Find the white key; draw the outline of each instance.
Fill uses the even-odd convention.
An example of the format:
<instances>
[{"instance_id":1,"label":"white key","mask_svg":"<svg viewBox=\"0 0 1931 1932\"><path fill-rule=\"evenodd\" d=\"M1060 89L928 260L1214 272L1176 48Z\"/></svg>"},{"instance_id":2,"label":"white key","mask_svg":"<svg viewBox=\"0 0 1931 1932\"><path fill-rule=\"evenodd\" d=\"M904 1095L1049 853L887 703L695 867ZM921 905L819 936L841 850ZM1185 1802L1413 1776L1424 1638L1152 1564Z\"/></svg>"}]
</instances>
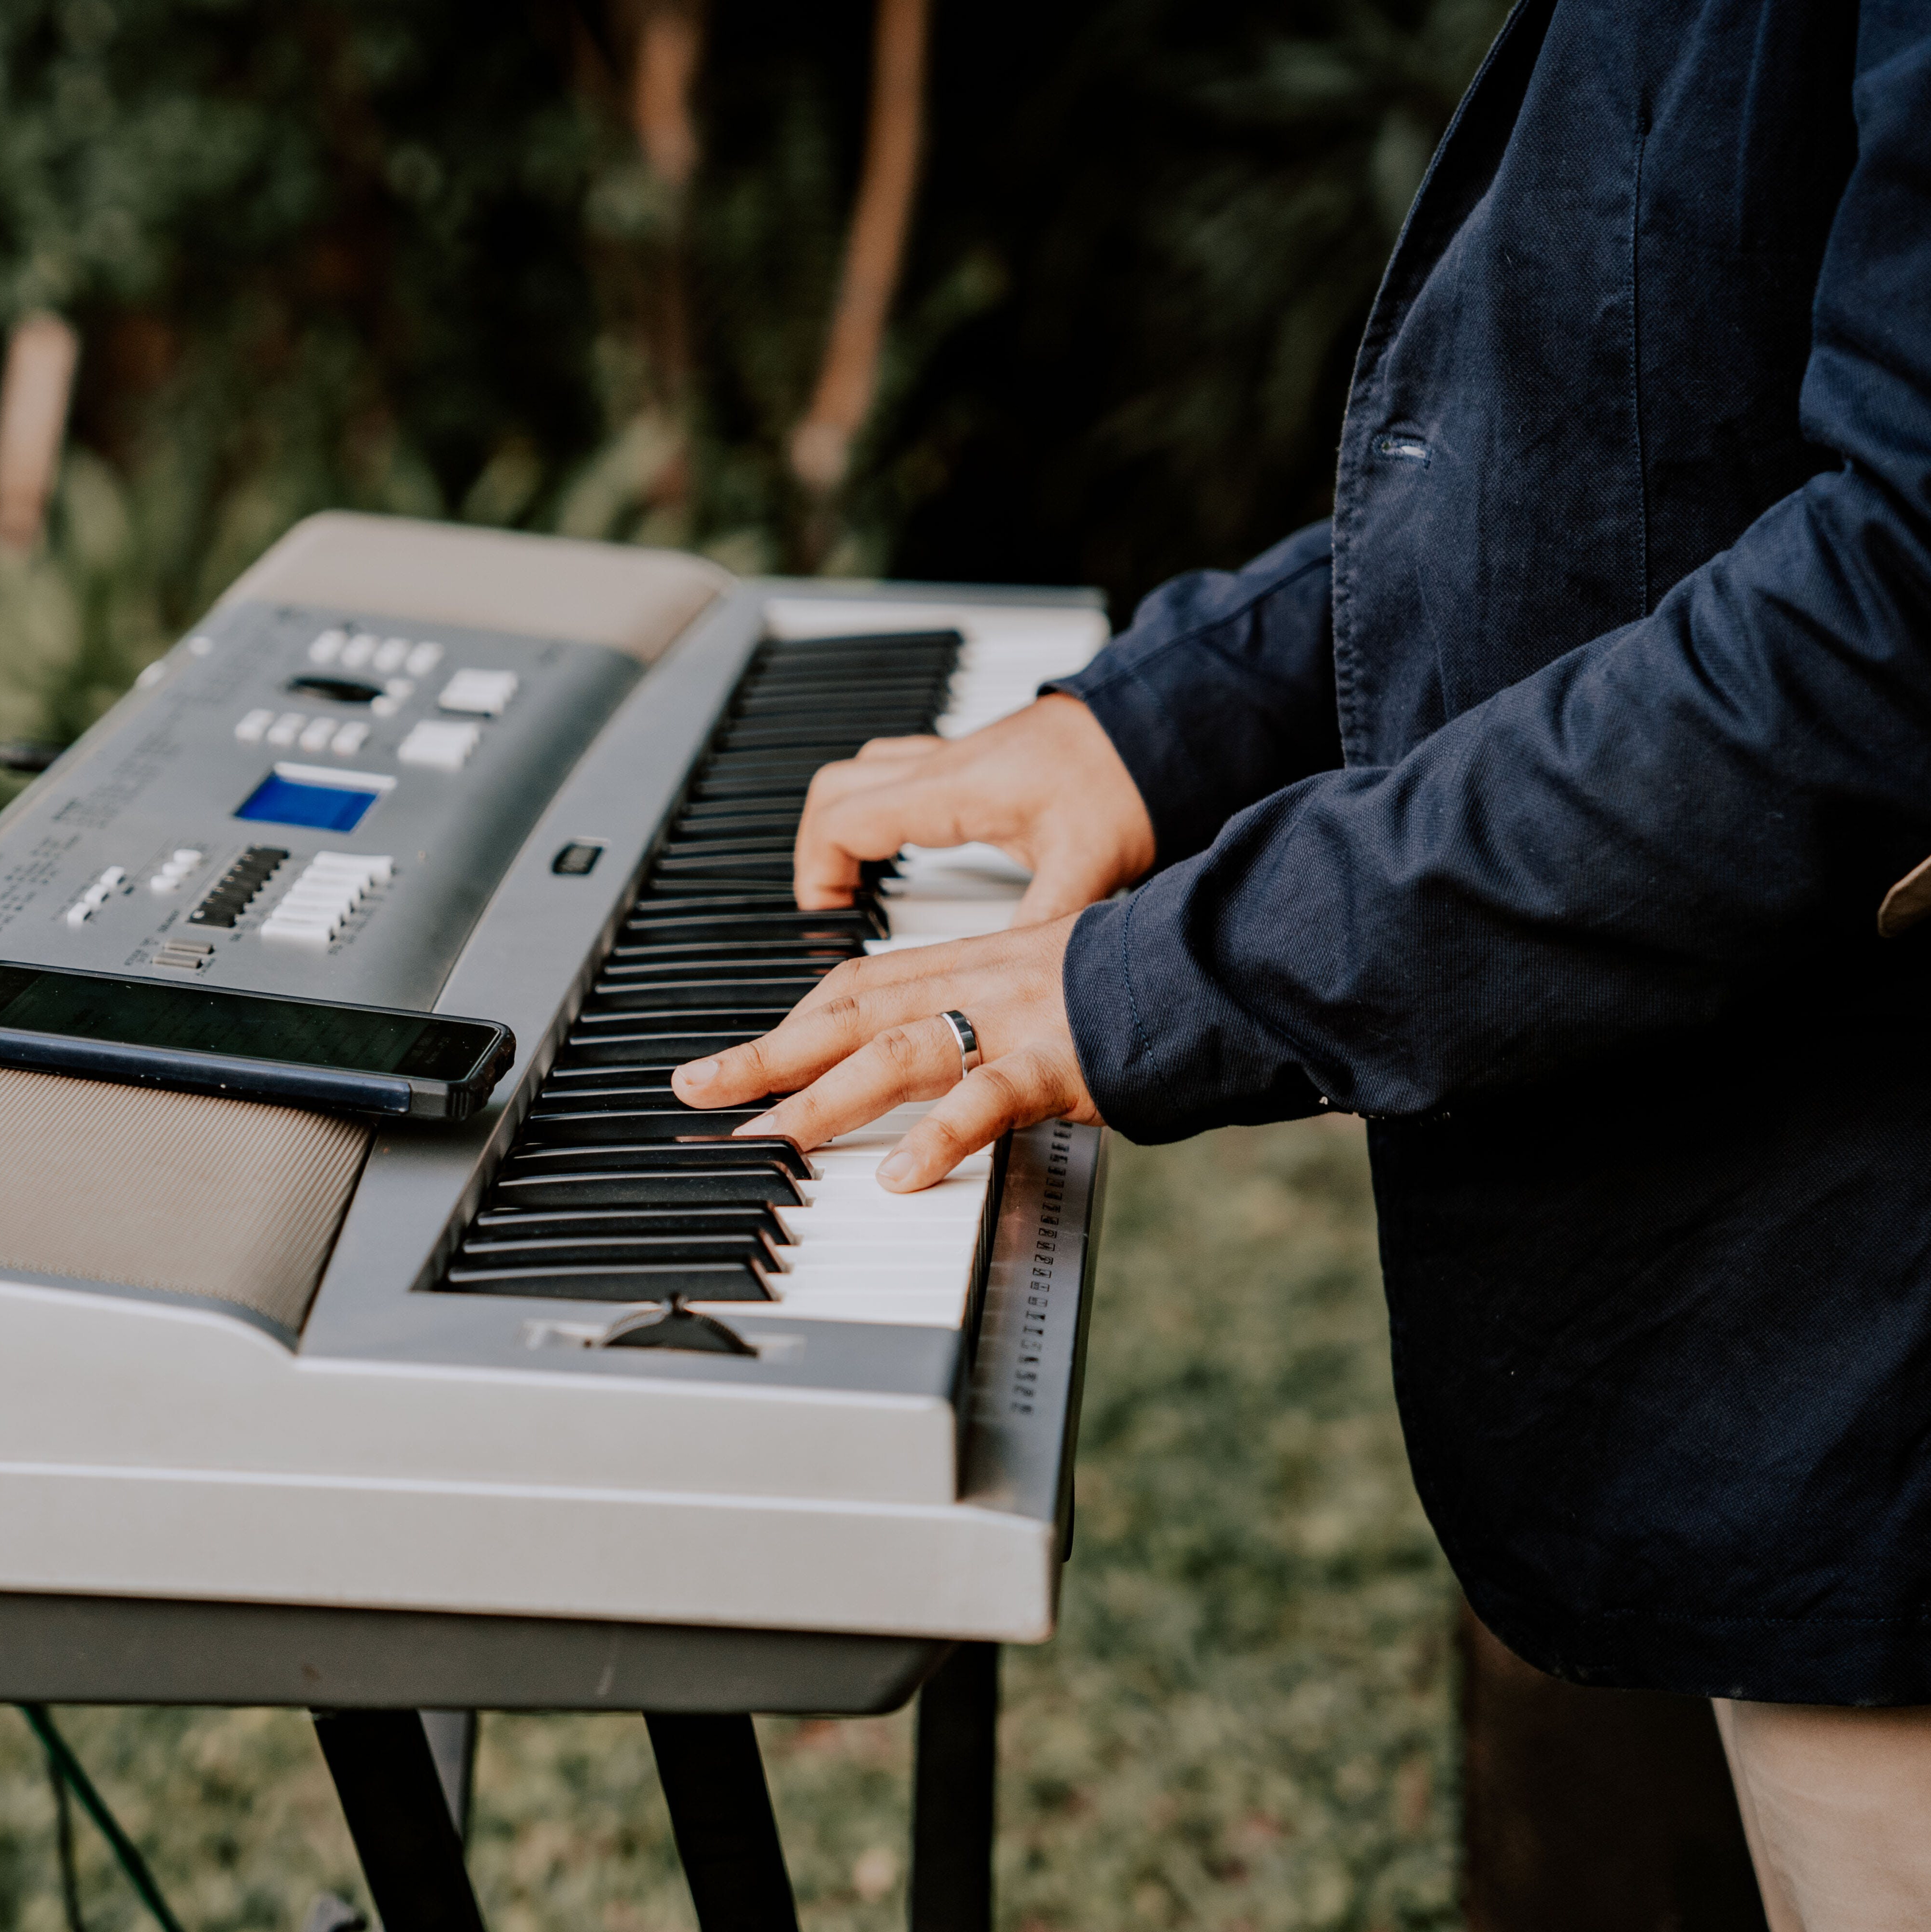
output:
<instances>
[{"instance_id":1,"label":"white key","mask_svg":"<svg viewBox=\"0 0 1931 1932\"><path fill-rule=\"evenodd\" d=\"M335 928L317 924L299 924L270 920L263 924L260 936L266 941L296 944L325 950L334 938Z\"/></svg>"}]
</instances>

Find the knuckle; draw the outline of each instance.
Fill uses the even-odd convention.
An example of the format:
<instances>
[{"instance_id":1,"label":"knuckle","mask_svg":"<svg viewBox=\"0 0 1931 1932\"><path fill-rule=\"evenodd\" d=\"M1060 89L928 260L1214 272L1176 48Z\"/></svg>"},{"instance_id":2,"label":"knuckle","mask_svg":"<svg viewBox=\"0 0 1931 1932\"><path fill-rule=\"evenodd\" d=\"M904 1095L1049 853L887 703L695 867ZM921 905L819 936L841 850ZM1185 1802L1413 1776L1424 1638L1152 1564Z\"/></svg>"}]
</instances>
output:
<instances>
[{"instance_id":1,"label":"knuckle","mask_svg":"<svg viewBox=\"0 0 1931 1932\"><path fill-rule=\"evenodd\" d=\"M921 1058L920 1042L913 1030L904 1026L894 1026L878 1034L872 1044L881 1056L901 1076L911 1074L917 1069Z\"/></svg>"}]
</instances>

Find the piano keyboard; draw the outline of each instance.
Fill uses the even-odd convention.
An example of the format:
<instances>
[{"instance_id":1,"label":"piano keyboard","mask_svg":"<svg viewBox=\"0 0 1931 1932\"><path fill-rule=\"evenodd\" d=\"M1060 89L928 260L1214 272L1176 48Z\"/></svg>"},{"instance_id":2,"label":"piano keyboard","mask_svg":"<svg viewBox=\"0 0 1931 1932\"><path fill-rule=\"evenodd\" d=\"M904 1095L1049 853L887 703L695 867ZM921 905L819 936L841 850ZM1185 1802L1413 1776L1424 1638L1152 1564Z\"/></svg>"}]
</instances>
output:
<instances>
[{"instance_id":1,"label":"piano keyboard","mask_svg":"<svg viewBox=\"0 0 1931 1932\"><path fill-rule=\"evenodd\" d=\"M383 870L381 885L313 946L268 944L272 893L206 935L194 970L212 982L487 1016L515 1030L520 1057L488 1108L455 1129L391 1123L309 1151L254 1226L286 1225L273 1293L251 1286L245 1255L191 1274L197 1232L236 1224L224 1174L191 1150L237 1144L227 1102L143 1095L122 1137L166 1128L168 1186L143 1190L144 1214L173 1199L166 1273L103 1281L60 1257L141 1251L80 1237L116 1208L113 1188L76 1190L27 1264L0 1252L0 1587L1032 1640L1050 1634L1056 1597L1103 1144L1095 1130L1046 1123L910 1197L880 1189L875 1166L922 1110L913 1106L815 1150L729 1132L761 1108L693 1112L668 1088L675 1065L765 1032L842 959L1005 927L1027 882L995 851L907 852L869 870L851 908L805 914L791 897L791 848L812 772L875 736L976 729L1086 660L1107 630L1091 600L1064 593L731 582L692 559L373 519L327 517L293 534L77 748L0 820L0 950L19 958L165 975L196 892L85 898L88 883L193 849L209 882L266 832L227 820L275 765L249 721L290 703L378 801L354 832L277 830L290 878L326 850ZM316 654L331 644L440 668L347 735ZM431 766L402 754L470 681L491 679L496 709L464 712L464 758ZM86 1111L54 1124L80 1145L98 1131Z\"/></svg>"}]
</instances>

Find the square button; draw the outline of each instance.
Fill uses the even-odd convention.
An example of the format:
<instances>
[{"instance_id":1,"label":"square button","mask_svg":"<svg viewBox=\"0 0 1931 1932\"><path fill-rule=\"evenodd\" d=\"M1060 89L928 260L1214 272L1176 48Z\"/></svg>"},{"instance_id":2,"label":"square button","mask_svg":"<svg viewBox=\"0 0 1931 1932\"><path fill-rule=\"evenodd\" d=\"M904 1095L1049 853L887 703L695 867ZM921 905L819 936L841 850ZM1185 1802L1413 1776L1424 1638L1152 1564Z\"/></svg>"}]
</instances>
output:
<instances>
[{"instance_id":1,"label":"square button","mask_svg":"<svg viewBox=\"0 0 1931 1932\"><path fill-rule=\"evenodd\" d=\"M437 700L440 708L446 711L491 716L501 716L515 694L520 680L514 672L468 668L458 670L442 691Z\"/></svg>"}]
</instances>

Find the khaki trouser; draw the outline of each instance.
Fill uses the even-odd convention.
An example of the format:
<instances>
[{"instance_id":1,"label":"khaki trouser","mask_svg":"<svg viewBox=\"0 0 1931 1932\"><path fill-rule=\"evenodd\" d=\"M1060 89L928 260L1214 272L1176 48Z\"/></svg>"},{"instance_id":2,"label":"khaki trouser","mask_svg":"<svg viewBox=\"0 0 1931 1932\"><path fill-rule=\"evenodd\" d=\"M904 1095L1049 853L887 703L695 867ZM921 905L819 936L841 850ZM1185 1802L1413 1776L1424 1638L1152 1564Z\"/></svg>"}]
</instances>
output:
<instances>
[{"instance_id":1,"label":"khaki trouser","mask_svg":"<svg viewBox=\"0 0 1931 1932\"><path fill-rule=\"evenodd\" d=\"M1926 1932L1931 1926L1931 1706L1871 1710L1717 1700L1713 1702L1771 1932Z\"/></svg>"}]
</instances>

